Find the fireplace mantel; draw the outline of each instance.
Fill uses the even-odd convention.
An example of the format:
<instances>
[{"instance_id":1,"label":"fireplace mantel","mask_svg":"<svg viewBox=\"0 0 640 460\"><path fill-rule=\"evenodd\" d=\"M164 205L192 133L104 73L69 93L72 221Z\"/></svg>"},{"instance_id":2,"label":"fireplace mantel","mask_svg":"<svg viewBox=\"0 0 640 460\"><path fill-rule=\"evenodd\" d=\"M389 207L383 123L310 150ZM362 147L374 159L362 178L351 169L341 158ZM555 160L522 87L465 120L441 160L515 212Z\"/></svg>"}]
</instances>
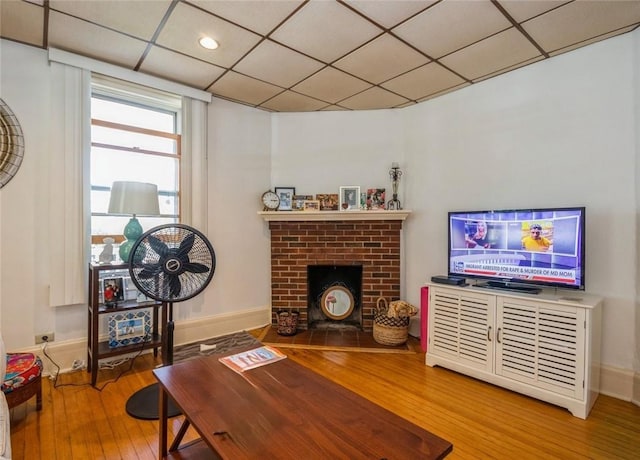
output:
<instances>
[{"instance_id":1,"label":"fireplace mantel","mask_svg":"<svg viewBox=\"0 0 640 460\"><path fill-rule=\"evenodd\" d=\"M371 221L394 220L405 220L412 211L408 210L383 210L379 211L279 211L257 212L266 222L322 221Z\"/></svg>"}]
</instances>

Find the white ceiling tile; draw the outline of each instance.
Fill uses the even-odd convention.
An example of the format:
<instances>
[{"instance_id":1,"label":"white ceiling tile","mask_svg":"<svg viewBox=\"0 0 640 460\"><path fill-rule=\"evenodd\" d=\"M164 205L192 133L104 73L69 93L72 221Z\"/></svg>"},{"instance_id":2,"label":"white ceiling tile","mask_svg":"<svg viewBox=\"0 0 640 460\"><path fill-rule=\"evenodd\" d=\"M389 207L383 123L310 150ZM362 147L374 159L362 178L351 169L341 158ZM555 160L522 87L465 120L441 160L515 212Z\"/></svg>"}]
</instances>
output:
<instances>
[{"instance_id":1,"label":"white ceiling tile","mask_svg":"<svg viewBox=\"0 0 640 460\"><path fill-rule=\"evenodd\" d=\"M171 4L171 0L147 0L142 2L138 0L122 0L114 1L94 0L90 1L66 0L50 0L50 7L55 10L69 14L116 30L149 41L152 37Z\"/></svg>"},{"instance_id":2,"label":"white ceiling tile","mask_svg":"<svg viewBox=\"0 0 640 460\"><path fill-rule=\"evenodd\" d=\"M339 68L375 84L382 82L429 62L428 58L403 43L389 34L384 34L343 58L333 64Z\"/></svg>"},{"instance_id":3,"label":"white ceiling tile","mask_svg":"<svg viewBox=\"0 0 640 460\"><path fill-rule=\"evenodd\" d=\"M529 60L541 54L515 27L493 36L441 59L443 64L467 79L473 80Z\"/></svg>"},{"instance_id":4,"label":"white ceiling tile","mask_svg":"<svg viewBox=\"0 0 640 460\"><path fill-rule=\"evenodd\" d=\"M49 46L73 52L131 69L136 66L147 46L147 42L126 36L87 22L64 14L51 11L49 19Z\"/></svg>"},{"instance_id":5,"label":"white ceiling tile","mask_svg":"<svg viewBox=\"0 0 640 460\"><path fill-rule=\"evenodd\" d=\"M158 37L157 43L166 47L220 66L228 67L234 64L261 40L260 36L240 28L201 10L179 2ZM214 50L206 50L197 43L202 36L209 36L218 41L219 47Z\"/></svg>"},{"instance_id":6,"label":"white ceiling tile","mask_svg":"<svg viewBox=\"0 0 640 460\"><path fill-rule=\"evenodd\" d=\"M224 75L207 90L215 95L243 102L254 105L258 105L283 91L283 89L273 85L230 71Z\"/></svg>"},{"instance_id":7,"label":"white ceiling tile","mask_svg":"<svg viewBox=\"0 0 640 460\"><path fill-rule=\"evenodd\" d=\"M246 57L239 62L233 69L237 71L256 78L288 88L306 77L322 68L324 64L282 46L269 40L266 40L261 43Z\"/></svg>"},{"instance_id":8,"label":"white ceiling tile","mask_svg":"<svg viewBox=\"0 0 640 460\"><path fill-rule=\"evenodd\" d=\"M321 109L327 105L326 103L311 98L291 91L285 91L264 103L260 106L262 107L276 111L293 112L299 112L316 111Z\"/></svg>"},{"instance_id":9,"label":"white ceiling tile","mask_svg":"<svg viewBox=\"0 0 640 460\"><path fill-rule=\"evenodd\" d=\"M640 24L640 0L229 0L47 0L51 14L48 24L44 22L44 0L0 0L0 37L40 47L44 44L128 68L140 66L140 71L198 88L204 88L221 97L249 105L272 104L262 110L302 110L367 109L387 107L404 107L467 86L454 72L475 83L544 59L534 45L511 25L511 21L520 22L529 35L552 56L637 29ZM206 34L219 41L220 47L213 52L200 47L197 40ZM268 101L292 86L293 91ZM429 56L439 60L442 66L429 62ZM157 44L148 44L157 33Z\"/></svg>"},{"instance_id":10,"label":"white ceiling tile","mask_svg":"<svg viewBox=\"0 0 640 460\"><path fill-rule=\"evenodd\" d=\"M363 91L372 85L346 74L336 69L327 67L310 77L294 87L295 91L300 92L321 100L335 103L356 93Z\"/></svg>"},{"instance_id":11,"label":"white ceiling tile","mask_svg":"<svg viewBox=\"0 0 640 460\"><path fill-rule=\"evenodd\" d=\"M462 78L436 63L431 63L417 69L395 78L381 85L381 86L410 99L417 100L442 91L448 88L455 87L465 82Z\"/></svg>"},{"instance_id":12,"label":"white ceiling tile","mask_svg":"<svg viewBox=\"0 0 640 460\"><path fill-rule=\"evenodd\" d=\"M630 25L640 22L640 1L583 1L577 0L522 24L523 27L542 48L549 52L563 48L591 38L597 35L604 34L616 29L624 28Z\"/></svg>"},{"instance_id":13,"label":"white ceiling tile","mask_svg":"<svg viewBox=\"0 0 640 460\"><path fill-rule=\"evenodd\" d=\"M520 0L499 0L498 2L516 22L520 23L531 18L562 5L572 0Z\"/></svg>"},{"instance_id":14,"label":"white ceiling tile","mask_svg":"<svg viewBox=\"0 0 640 460\"><path fill-rule=\"evenodd\" d=\"M366 15L379 24L386 28L391 28L403 21L428 7L438 0L378 0L374 1L368 0L346 0L346 3Z\"/></svg>"},{"instance_id":15,"label":"white ceiling tile","mask_svg":"<svg viewBox=\"0 0 640 460\"><path fill-rule=\"evenodd\" d=\"M303 3L303 0L280 0L276 1L252 0L190 0L190 2L236 24L246 27L259 33L265 35L272 31L275 27L287 18L297 7Z\"/></svg>"},{"instance_id":16,"label":"white ceiling tile","mask_svg":"<svg viewBox=\"0 0 640 460\"><path fill-rule=\"evenodd\" d=\"M346 107L353 110L365 110L391 108L407 103L407 99L397 95L378 87L372 87L372 88L340 102L340 106Z\"/></svg>"},{"instance_id":17,"label":"white ceiling tile","mask_svg":"<svg viewBox=\"0 0 640 460\"><path fill-rule=\"evenodd\" d=\"M178 53L161 48L157 46L153 46L145 58L140 68L141 72L150 74L201 89L205 89L214 81L224 73L225 69ZM171 62L172 66L167 67L166 62Z\"/></svg>"},{"instance_id":18,"label":"white ceiling tile","mask_svg":"<svg viewBox=\"0 0 640 460\"><path fill-rule=\"evenodd\" d=\"M392 30L396 35L410 43L433 58L438 58L507 28L512 25L506 18L489 0L463 1L444 0L403 24Z\"/></svg>"},{"instance_id":19,"label":"white ceiling tile","mask_svg":"<svg viewBox=\"0 0 640 460\"><path fill-rule=\"evenodd\" d=\"M14 40L24 43L36 46L43 46L44 14L44 10L42 7L28 3L17 1L8 1L4 0L0 2L0 37L9 37Z\"/></svg>"},{"instance_id":20,"label":"white ceiling tile","mask_svg":"<svg viewBox=\"0 0 640 460\"><path fill-rule=\"evenodd\" d=\"M283 25L272 34L271 38L292 48L325 62L330 63L379 34L383 31L356 13L338 3L318 0L313 0L308 3Z\"/></svg>"}]
</instances>

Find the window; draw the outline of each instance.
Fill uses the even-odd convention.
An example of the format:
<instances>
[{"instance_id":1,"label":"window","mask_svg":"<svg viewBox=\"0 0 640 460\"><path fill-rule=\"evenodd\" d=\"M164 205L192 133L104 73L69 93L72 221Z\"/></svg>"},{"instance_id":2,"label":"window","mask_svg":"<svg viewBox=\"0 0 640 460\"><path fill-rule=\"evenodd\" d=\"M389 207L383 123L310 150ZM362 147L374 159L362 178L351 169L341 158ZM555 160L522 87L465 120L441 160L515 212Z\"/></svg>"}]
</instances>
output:
<instances>
[{"instance_id":1,"label":"window","mask_svg":"<svg viewBox=\"0 0 640 460\"><path fill-rule=\"evenodd\" d=\"M117 244L123 240L122 232L131 216L118 216L107 214L111 188L114 181L133 181L154 183L158 186L161 217L137 217L145 231L158 225L180 221L180 195L181 137L179 130L181 123L181 97L100 77L94 76L92 80L91 111L90 195L92 260L96 261L102 249L104 237L113 237Z\"/></svg>"}]
</instances>

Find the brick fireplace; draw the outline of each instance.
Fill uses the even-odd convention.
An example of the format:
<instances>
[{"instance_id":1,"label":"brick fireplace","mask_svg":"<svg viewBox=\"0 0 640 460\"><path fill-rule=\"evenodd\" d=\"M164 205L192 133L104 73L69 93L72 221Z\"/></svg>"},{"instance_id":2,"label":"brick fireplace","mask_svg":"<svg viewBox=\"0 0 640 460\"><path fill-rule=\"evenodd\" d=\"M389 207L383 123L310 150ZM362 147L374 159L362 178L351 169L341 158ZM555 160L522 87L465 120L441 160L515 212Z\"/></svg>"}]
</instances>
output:
<instances>
[{"instance_id":1,"label":"brick fireplace","mask_svg":"<svg viewBox=\"0 0 640 460\"><path fill-rule=\"evenodd\" d=\"M362 282L360 302L361 326L364 331L372 331L374 311L378 297L384 297L388 300L397 300L400 296L401 256L401 236L403 222L411 211L363 211L355 212L303 211L299 212L261 212L262 217L268 222L271 234L271 287L272 323L277 325L277 313L281 311L299 312L298 329L308 329L308 309L310 302L307 281L308 266L349 266L356 265L362 267Z\"/></svg>"}]
</instances>

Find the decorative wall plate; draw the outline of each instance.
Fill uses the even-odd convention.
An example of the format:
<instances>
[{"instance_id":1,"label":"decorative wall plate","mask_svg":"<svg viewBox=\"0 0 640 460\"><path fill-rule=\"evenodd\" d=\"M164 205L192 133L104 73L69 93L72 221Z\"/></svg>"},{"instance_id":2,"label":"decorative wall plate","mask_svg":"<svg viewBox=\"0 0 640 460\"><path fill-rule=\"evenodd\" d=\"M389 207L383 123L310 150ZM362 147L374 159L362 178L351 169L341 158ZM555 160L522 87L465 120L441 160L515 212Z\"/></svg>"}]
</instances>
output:
<instances>
[{"instance_id":1,"label":"decorative wall plate","mask_svg":"<svg viewBox=\"0 0 640 460\"><path fill-rule=\"evenodd\" d=\"M0 189L13 178L21 165L24 153L24 139L22 130L18 120L9 107L1 98L0 101Z\"/></svg>"}]
</instances>

